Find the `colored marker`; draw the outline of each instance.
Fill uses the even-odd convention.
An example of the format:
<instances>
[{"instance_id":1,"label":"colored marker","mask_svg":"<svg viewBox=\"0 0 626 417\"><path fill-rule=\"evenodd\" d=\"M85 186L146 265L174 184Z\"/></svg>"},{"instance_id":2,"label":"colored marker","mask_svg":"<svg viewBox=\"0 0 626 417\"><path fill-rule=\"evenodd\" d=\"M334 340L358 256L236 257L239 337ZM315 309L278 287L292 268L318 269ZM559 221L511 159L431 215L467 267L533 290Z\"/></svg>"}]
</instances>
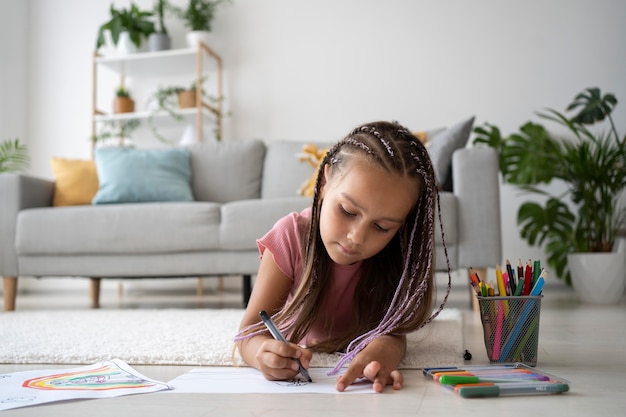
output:
<instances>
[{"instance_id":1,"label":"colored marker","mask_svg":"<svg viewBox=\"0 0 626 417\"><path fill-rule=\"evenodd\" d=\"M466 398L477 397L493 397L511 395L536 394L559 394L569 391L569 385L564 383L548 382L525 382L523 383L506 383L502 384L498 383L489 384L461 385L455 387L455 391L460 395Z\"/></svg>"},{"instance_id":2,"label":"colored marker","mask_svg":"<svg viewBox=\"0 0 626 417\"><path fill-rule=\"evenodd\" d=\"M439 378L439 383L443 385L475 384L480 383L511 383L520 382L541 381L545 382L551 379L545 375L519 374L509 377L484 377L465 375L444 375Z\"/></svg>"},{"instance_id":3,"label":"colored marker","mask_svg":"<svg viewBox=\"0 0 626 417\"><path fill-rule=\"evenodd\" d=\"M273 322L269 316L265 311L261 311L260 316L263 322L266 326L274 338L287 344L289 343L280 332ZM294 358L298 365L300 374L309 382L312 382L312 380L306 369L303 366L299 359Z\"/></svg>"}]
</instances>

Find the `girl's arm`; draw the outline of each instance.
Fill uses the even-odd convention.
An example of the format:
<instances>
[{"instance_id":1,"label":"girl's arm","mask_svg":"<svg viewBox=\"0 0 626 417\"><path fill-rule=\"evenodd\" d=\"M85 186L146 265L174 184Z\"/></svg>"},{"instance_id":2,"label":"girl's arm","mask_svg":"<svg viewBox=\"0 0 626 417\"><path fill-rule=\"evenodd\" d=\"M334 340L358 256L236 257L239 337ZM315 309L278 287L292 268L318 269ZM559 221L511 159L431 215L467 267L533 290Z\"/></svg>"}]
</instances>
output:
<instances>
[{"instance_id":1,"label":"girl's arm","mask_svg":"<svg viewBox=\"0 0 626 417\"><path fill-rule=\"evenodd\" d=\"M403 382L403 377L400 371L397 369L399 364L406 352L406 336L384 335L374 340L360 352L356 356L349 366L346 372L337 379L336 388L339 391L343 391L359 377L364 377L368 379L373 383L372 387L375 392L382 392L386 385L392 385L395 390L401 389Z\"/></svg>"},{"instance_id":2,"label":"girl's arm","mask_svg":"<svg viewBox=\"0 0 626 417\"><path fill-rule=\"evenodd\" d=\"M285 380L293 377L298 373L299 369L297 362L292 358L299 358L306 369L313 353L294 344L287 345L283 342L276 340L267 332L239 342L239 349L242 357L246 363L255 368L259 369L268 380ZM276 264L272 253L266 249L263 254L251 297L240 325L240 330L248 326L260 322L259 311L264 310L271 316L280 310L284 306L294 281L283 273Z\"/></svg>"}]
</instances>

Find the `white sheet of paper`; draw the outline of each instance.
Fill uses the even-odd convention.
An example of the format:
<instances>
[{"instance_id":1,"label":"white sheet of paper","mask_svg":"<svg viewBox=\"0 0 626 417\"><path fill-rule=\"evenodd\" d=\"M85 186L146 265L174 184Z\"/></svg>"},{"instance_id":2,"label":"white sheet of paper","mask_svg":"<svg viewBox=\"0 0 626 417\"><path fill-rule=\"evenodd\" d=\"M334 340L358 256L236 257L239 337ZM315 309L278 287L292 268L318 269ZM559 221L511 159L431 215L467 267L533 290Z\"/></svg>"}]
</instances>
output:
<instances>
[{"instance_id":1,"label":"white sheet of paper","mask_svg":"<svg viewBox=\"0 0 626 417\"><path fill-rule=\"evenodd\" d=\"M260 371L249 367L205 367L193 369L168 382L174 389L162 393L236 393L251 393L274 394L299 393L312 393L339 394L335 387L337 376L328 376L327 373L333 368L310 368L309 373L313 381L311 384L299 375L291 381L269 381L264 378ZM363 379L348 387L343 393L354 394L373 393L371 381Z\"/></svg>"},{"instance_id":2,"label":"white sheet of paper","mask_svg":"<svg viewBox=\"0 0 626 417\"><path fill-rule=\"evenodd\" d=\"M69 369L65 368L28 371L0 374L0 411L16 408L58 401L75 399L106 398L134 394L154 392L171 389L169 385L146 377L136 371L123 361L115 359L113 360L100 362L87 366Z\"/></svg>"}]
</instances>

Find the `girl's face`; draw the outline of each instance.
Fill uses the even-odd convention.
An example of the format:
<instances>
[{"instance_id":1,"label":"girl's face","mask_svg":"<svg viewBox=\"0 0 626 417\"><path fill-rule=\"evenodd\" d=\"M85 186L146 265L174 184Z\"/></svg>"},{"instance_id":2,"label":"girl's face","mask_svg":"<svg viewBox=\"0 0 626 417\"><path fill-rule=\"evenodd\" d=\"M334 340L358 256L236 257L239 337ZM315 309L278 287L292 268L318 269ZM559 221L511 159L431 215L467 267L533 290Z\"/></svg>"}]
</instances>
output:
<instances>
[{"instance_id":1,"label":"girl's face","mask_svg":"<svg viewBox=\"0 0 626 417\"><path fill-rule=\"evenodd\" d=\"M326 182L322 190L323 201L320 213L320 231L322 240L331 259L338 264L347 265L372 257L385 247L403 224L407 216L418 198L417 180L390 173L359 156L351 159L341 171L337 170L331 178L329 164L325 168L325 176Z\"/></svg>"}]
</instances>

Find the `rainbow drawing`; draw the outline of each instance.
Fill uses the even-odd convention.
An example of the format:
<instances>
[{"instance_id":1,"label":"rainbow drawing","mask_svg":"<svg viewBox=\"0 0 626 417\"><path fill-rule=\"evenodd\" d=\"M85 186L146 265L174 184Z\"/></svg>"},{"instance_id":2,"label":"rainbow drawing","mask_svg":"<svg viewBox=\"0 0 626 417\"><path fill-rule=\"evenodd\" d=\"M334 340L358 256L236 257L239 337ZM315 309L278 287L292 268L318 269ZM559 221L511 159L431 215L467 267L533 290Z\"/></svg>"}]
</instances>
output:
<instances>
[{"instance_id":1,"label":"rainbow drawing","mask_svg":"<svg viewBox=\"0 0 626 417\"><path fill-rule=\"evenodd\" d=\"M22 387L40 390L94 390L101 391L106 390L129 389L138 389L158 386L158 383L144 379L121 368L114 362L106 362L102 366L86 370L62 373L38 377L23 381Z\"/></svg>"}]
</instances>

